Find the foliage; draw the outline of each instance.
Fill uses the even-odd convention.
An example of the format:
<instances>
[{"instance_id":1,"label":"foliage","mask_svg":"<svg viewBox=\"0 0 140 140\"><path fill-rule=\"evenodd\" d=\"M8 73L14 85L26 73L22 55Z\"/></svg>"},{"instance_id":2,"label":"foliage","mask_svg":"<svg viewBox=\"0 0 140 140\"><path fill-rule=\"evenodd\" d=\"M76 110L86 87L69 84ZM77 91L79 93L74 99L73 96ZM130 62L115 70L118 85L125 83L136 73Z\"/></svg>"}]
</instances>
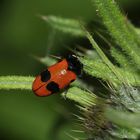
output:
<instances>
[{"instance_id":1,"label":"foliage","mask_svg":"<svg viewBox=\"0 0 140 140\"><path fill-rule=\"evenodd\" d=\"M108 93L106 94L103 90L102 92L94 90L90 90L88 84L85 83L89 81L77 82L81 84L73 84L69 89L66 98L75 101L77 105L80 110L80 115L77 116L81 124L82 122L81 129L83 129L87 139L100 139L98 140L106 139L104 140L113 139L138 139L140 132L140 123L138 122L140 117L140 92L139 88L140 84L140 77L139 73L140 67L140 58L139 51L140 53L139 29L135 28L121 12L119 8L114 0L92 0L93 5L96 7L96 10L103 28L98 30L99 27L96 29L89 28L90 32L87 30L89 25L74 19L68 19L60 17L52 16L41 16L41 18L57 31L76 37L83 38L87 38L92 47L91 55L88 55L86 51L79 58L84 65L85 74L93 78L99 79L106 84L101 86L104 90L107 86ZM13 76L2 76L0 79L0 89L31 89L31 84L33 80L33 77ZM105 54L102 44L99 48L98 41L94 40L94 33L96 34L98 31L98 36L102 42L107 44L111 44L110 49L110 54ZM51 60L51 62L56 62L51 58L47 56L43 58L36 58L41 62L49 64ZM46 58L50 58L48 62L44 61ZM96 52L97 57L90 57L95 55ZM101 36L102 32L108 33L102 35ZM62 94L64 98L66 94ZM90 84L94 87L94 85Z\"/></svg>"}]
</instances>

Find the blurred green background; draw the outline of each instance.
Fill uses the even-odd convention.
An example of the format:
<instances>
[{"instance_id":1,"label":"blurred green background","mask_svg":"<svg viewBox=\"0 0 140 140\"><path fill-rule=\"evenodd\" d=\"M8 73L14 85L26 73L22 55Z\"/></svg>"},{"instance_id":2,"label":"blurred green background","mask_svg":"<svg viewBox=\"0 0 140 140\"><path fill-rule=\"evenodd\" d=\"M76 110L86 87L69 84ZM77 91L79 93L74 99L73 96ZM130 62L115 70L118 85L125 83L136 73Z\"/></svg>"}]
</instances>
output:
<instances>
[{"instance_id":1,"label":"blurred green background","mask_svg":"<svg viewBox=\"0 0 140 140\"><path fill-rule=\"evenodd\" d=\"M61 33L57 33L54 42L54 47L49 49L48 39L52 31L45 21L39 18L39 15L51 15L60 16L68 18L72 18L81 19L87 22L95 20L96 16L94 6L92 6L90 0L72 0L70 1L62 0L10 0L12 1L5 0L1 0L0 3L0 76L11 75L35 76L39 72L46 66L33 59L32 55L42 57L46 55L46 53L61 55L63 46L68 46L71 44L71 40L67 37L64 37ZM37 97L30 91L0 91L0 139L4 139L8 140L15 139L21 139L26 140L30 139L35 140L70 140L71 138L65 134L71 132L75 127L74 119L72 113L76 113L77 111L74 105L74 103L63 99L59 94L54 96L50 96L45 98L41 98ZM135 0L131 1L129 0L117 1L121 7L121 9L130 19L136 26L140 25L140 0ZM72 42L74 45L74 38Z\"/></svg>"}]
</instances>

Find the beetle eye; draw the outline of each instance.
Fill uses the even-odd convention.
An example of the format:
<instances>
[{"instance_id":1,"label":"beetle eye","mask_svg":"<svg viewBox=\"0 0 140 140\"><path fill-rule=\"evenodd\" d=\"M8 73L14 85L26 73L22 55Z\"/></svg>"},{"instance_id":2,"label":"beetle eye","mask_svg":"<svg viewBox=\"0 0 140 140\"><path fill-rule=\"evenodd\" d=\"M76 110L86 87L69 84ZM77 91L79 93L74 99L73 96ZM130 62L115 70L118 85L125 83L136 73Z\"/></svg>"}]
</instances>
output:
<instances>
[{"instance_id":1,"label":"beetle eye","mask_svg":"<svg viewBox=\"0 0 140 140\"><path fill-rule=\"evenodd\" d=\"M83 65L78 59L75 55L69 55L66 59L68 63L68 69L72 71L77 75L78 75L78 76L82 74Z\"/></svg>"}]
</instances>

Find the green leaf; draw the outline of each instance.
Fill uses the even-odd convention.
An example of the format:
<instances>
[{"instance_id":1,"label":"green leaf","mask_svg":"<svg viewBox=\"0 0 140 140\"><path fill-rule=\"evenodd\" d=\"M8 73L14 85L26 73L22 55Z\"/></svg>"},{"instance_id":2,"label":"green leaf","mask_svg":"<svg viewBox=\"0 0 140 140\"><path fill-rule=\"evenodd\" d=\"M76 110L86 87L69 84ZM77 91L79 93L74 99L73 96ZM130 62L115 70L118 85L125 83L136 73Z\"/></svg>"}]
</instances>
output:
<instances>
[{"instance_id":1,"label":"green leaf","mask_svg":"<svg viewBox=\"0 0 140 140\"><path fill-rule=\"evenodd\" d=\"M75 101L81 105L87 107L95 105L96 101L96 95L85 90L83 90L77 87L71 87L68 91L66 95L66 97L70 99ZM65 98L65 93L63 95Z\"/></svg>"},{"instance_id":2,"label":"green leaf","mask_svg":"<svg viewBox=\"0 0 140 140\"><path fill-rule=\"evenodd\" d=\"M113 37L116 44L120 46L124 52L126 52L129 56L130 54L133 63L137 64L138 70L140 67L140 56L139 52L140 52L138 41L136 39L137 37L135 33L134 35L131 29L130 31L130 23L128 22L127 21L126 17L122 15L117 5L114 0L92 0L93 4L96 6L98 14L101 17L104 24L110 33L111 36Z\"/></svg>"},{"instance_id":3,"label":"green leaf","mask_svg":"<svg viewBox=\"0 0 140 140\"><path fill-rule=\"evenodd\" d=\"M106 115L109 120L123 127L134 128L138 127L139 129L140 127L140 120L139 122L140 118L140 113L132 113L119 111L112 109L108 108L106 111Z\"/></svg>"},{"instance_id":4,"label":"green leaf","mask_svg":"<svg viewBox=\"0 0 140 140\"><path fill-rule=\"evenodd\" d=\"M116 126L116 130L112 131L114 130L110 131L111 135L112 135L116 138L118 138L115 140L122 139L132 139L130 140L135 139L137 140L139 133L138 131L137 133L137 129L131 129L133 128L128 129L127 127L127 129L125 128Z\"/></svg>"},{"instance_id":5,"label":"green leaf","mask_svg":"<svg viewBox=\"0 0 140 140\"><path fill-rule=\"evenodd\" d=\"M45 65L49 66L56 63L57 62L56 59L53 58L48 56L43 57L33 56L35 59Z\"/></svg>"},{"instance_id":6,"label":"green leaf","mask_svg":"<svg viewBox=\"0 0 140 140\"><path fill-rule=\"evenodd\" d=\"M135 28L135 30L137 33L140 39L140 28Z\"/></svg>"},{"instance_id":7,"label":"green leaf","mask_svg":"<svg viewBox=\"0 0 140 140\"><path fill-rule=\"evenodd\" d=\"M116 60L120 65L121 67L127 69L125 70L134 71L136 70L136 66L135 68L129 58L124 55L123 53L116 49L117 48L112 47L111 50L111 54Z\"/></svg>"},{"instance_id":8,"label":"green leaf","mask_svg":"<svg viewBox=\"0 0 140 140\"><path fill-rule=\"evenodd\" d=\"M116 102L118 105L119 107L119 104L122 104L122 108L124 108L125 105L125 109L129 110L133 112L138 113L140 112L140 90L138 88L128 85L130 86L126 85L124 85L120 87L121 88L116 91L119 93L118 99L116 96L115 98L117 102ZM113 95L112 98L113 100Z\"/></svg>"},{"instance_id":9,"label":"green leaf","mask_svg":"<svg viewBox=\"0 0 140 140\"><path fill-rule=\"evenodd\" d=\"M82 29L81 28L81 27L78 20L64 18L60 17L52 16L41 16L42 19L46 21L46 22L52 26L52 28L53 28L62 32L65 33L76 36L81 36L79 37L83 36L81 37L85 36L85 35Z\"/></svg>"},{"instance_id":10,"label":"green leaf","mask_svg":"<svg viewBox=\"0 0 140 140\"><path fill-rule=\"evenodd\" d=\"M100 48L93 38L89 32L84 29L82 30L84 30L86 35L90 42L93 48L95 48L95 49L102 60L108 67L116 76L120 82L124 83L127 81L124 81L124 79L121 75L120 73L110 61L104 53Z\"/></svg>"},{"instance_id":11,"label":"green leaf","mask_svg":"<svg viewBox=\"0 0 140 140\"><path fill-rule=\"evenodd\" d=\"M101 61L103 60L98 59L94 60L90 59L83 57L85 58L81 58L81 62L82 61L84 65L84 69L88 74L98 78L104 79L102 80L107 81L115 84L119 84L121 83L119 79L116 76L106 64ZM137 86L140 85L140 80L139 75L138 75L135 73L129 72L115 66L113 67L121 74L124 79L124 81L128 81L126 82L133 85L133 86Z\"/></svg>"}]
</instances>

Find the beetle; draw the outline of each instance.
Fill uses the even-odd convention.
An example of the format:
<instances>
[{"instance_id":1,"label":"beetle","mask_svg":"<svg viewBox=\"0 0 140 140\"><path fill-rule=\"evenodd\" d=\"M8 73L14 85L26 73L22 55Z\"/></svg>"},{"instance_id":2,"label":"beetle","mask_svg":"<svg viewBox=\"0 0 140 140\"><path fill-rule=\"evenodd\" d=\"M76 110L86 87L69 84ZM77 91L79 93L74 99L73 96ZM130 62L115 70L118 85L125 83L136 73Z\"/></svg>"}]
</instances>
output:
<instances>
[{"instance_id":1,"label":"beetle","mask_svg":"<svg viewBox=\"0 0 140 140\"><path fill-rule=\"evenodd\" d=\"M70 84L71 83L76 80L76 78L81 76L82 74L83 69L83 65L75 55L71 54L70 54L65 58L60 60L60 61L53 65L49 67L40 73L35 79L32 85L32 89L34 93L38 96L48 96L54 93L58 93L61 90L69 86Z\"/></svg>"}]
</instances>

